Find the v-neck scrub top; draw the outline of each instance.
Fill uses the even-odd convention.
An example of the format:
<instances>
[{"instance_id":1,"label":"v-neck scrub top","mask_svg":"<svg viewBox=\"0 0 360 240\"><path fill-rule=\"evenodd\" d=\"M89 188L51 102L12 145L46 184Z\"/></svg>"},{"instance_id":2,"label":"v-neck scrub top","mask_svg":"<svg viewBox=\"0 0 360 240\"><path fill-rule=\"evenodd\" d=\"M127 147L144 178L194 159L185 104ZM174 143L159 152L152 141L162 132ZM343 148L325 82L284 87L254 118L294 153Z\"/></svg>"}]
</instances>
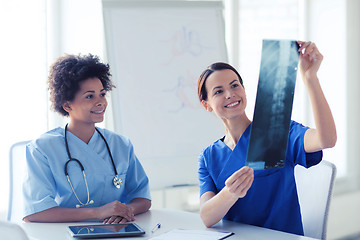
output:
<instances>
[{"instance_id":1,"label":"v-neck scrub top","mask_svg":"<svg viewBox=\"0 0 360 240\"><path fill-rule=\"evenodd\" d=\"M297 193L294 172L295 165L299 164L307 168L317 164L322 160L322 151L311 153L305 153L304 146L304 134L308 128L294 121L291 121L285 164L284 168L274 169L258 170L254 171L254 180L252 185L244 198L240 198L230 209L223 219L264 227L272 229L296 234L303 235L303 230L299 203ZM226 179L245 165L250 135L251 123L241 137L233 151L221 140L218 140L205 149L204 149L199 158L199 169L200 195L210 191L216 194L224 188Z\"/></svg>"},{"instance_id":2,"label":"v-neck scrub top","mask_svg":"<svg viewBox=\"0 0 360 240\"><path fill-rule=\"evenodd\" d=\"M105 129L98 128L106 139L109 145L119 177L124 182L118 190L113 184L113 179L115 174L111 160L107 149L105 143L97 131L95 131L88 144L87 144L70 132L67 132L67 138L71 157L77 159L82 163L85 172L89 190L90 198L94 203L85 207L98 207L116 200L128 204L133 198L143 198L150 199L149 181L145 172L139 161L134 153L133 147L129 139ZM28 144L26 149L27 171L23 185L24 205L24 217L57 206L71 208L75 208L76 204L79 204L73 192L65 174L65 164L69 159L66 151L65 142L65 133L63 128L57 128L44 134L39 138ZM74 161L70 161L67 168L69 176L76 193L82 203L87 203L87 191L83 175L80 166Z\"/></svg>"}]
</instances>

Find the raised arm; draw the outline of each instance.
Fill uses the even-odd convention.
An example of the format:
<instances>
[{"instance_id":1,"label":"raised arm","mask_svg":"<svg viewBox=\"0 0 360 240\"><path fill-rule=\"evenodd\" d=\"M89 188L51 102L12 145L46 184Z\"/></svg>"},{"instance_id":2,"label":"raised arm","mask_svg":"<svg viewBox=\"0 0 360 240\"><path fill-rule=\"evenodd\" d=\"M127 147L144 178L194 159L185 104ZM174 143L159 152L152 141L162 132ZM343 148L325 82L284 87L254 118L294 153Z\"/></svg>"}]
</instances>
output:
<instances>
[{"instance_id":1,"label":"raised arm","mask_svg":"<svg viewBox=\"0 0 360 240\"><path fill-rule=\"evenodd\" d=\"M317 74L317 72L323 59L323 57L316 46L315 43L298 41L300 48L300 61L299 63L301 75L308 92L312 106L316 128L307 130L304 137L304 146L306 152L313 152L328 148L335 146L337 138L335 123L329 106L322 90Z\"/></svg>"},{"instance_id":2,"label":"raised arm","mask_svg":"<svg viewBox=\"0 0 360 240\"><path fill-rule=\"evenodd\" d=\"M253 169L246 166L237 171L228 178L225 183L225 187L217 194L210 191L206 192L201 196L200 201L200 215L204 223L208 228L219 222L223 218L238 199L244 197L251 186L254 178Z\"/></svg>"}]
</instances>

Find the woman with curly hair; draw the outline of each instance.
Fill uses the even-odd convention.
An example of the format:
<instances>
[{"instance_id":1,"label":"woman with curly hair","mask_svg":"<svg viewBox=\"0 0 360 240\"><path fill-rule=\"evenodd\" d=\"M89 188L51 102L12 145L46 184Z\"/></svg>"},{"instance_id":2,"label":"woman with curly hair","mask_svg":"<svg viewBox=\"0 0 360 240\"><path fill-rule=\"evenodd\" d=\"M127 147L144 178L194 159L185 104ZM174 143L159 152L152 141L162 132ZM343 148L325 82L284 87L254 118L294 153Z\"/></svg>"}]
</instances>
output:
<instances>
[{"instance_id":1,"label":"woman with curly hair","mask_svg":"<svg viewBox=\"0 0 360 240\"><path fill-rule=\"evenodd\" d=\"M108 130L95 127L96 123L102 122L107 105L106 95L114 86L110 79L111 75L109 65L100 62L99 58L90 54L86 56L67 55L59 58L51 67L48 82L53 109L60 114L69 118L69 122L64 128L58 127L44 134L27 145L26 153L27 163L27 174L24 184L24 220L28 222L65 222L97 219L107 223L116 223L136 220L134 215L147 211L151 205L151 201L148 180L145 172L135 154L131 143L129 139Z\"/></svg>"}]
</instances>

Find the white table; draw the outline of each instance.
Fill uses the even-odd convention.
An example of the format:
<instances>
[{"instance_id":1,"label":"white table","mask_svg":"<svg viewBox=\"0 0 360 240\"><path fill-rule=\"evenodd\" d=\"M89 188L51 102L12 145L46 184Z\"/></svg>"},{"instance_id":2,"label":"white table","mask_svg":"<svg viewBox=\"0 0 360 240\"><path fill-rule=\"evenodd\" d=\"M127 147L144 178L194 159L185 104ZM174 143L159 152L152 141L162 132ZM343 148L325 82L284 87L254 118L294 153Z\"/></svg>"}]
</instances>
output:
<instances>
[{"instance_id":1,"label":"white table","mask_svg":"<svg viewBox=\"0 0 360 240\"><path fill-rule=\"evenodd\" d=\"M117 238L116 239L130 240L141 239L145 240L173 229L181 228L182 229L216 231L228 231L236 233L225 240L246 239L254 239L258 240L263 239L270 240L274 239L279 240L297 240L314 239L306 237L282 232L254 226L227 221L223 221L210 228L206 228L201 219L199 214L175 210L169 209L155 209L136 216L136 223L146 231L145 235L141 237ZM55 240L73 239L68 232L67 227L69 225L81 225L85 222L78 223L21 223L21 226L31 239L48 240L48 239ZM151 231L157 223L161 223L161 228L156 231L152 234Z\"/></svg>"}]
</instances>

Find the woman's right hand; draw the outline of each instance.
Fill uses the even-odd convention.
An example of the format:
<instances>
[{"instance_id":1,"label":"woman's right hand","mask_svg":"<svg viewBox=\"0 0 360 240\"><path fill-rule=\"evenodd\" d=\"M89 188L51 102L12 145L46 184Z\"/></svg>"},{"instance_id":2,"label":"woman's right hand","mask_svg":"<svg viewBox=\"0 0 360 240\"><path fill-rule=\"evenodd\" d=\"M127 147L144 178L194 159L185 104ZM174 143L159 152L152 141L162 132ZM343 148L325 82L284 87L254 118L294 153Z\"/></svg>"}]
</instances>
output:
<instances>
[{"instance_id":1,"label":"woman's right hand","mask_svg":"<svg viewBox=\"0 0 360 240\"><path fill-rule=\"evenodd\" d=\"M240 169L232 174L225 182L225 189L236 199L245 197L246 194L253 182L254 178L254 173L253 169L252 169L247 166L245 166Z\"/></svg>"},{"instance_id":2,"label":"woman's right hand","mask_svg":"<svg viewBox=\"0 0 360 240\"><path fill-rule=\"evenodd\" d=\"M232 174L225 182L225 186L219 193L215 194L214 192L210 191L203 193L200 198L200 215L204 223L208 228L219 222L227 213L230 209L236 202L239 198L243 198L247 193L253 182L254 178L254 170L246 166L240 169Z\"/></svg>"},{"instance_id":3,"label":"woman's right hand","mask_svg":"<svg viewBox=\"0 0 360 240\"><path fill-rule=\"evenodd\" d=\"M134 221L135 219L133 211L133 209L125 204L118 201L114 201L99 207L96 209L97 213L97 218L103 220L108 219L114 216L120 217L125 219L128 221Z\"/></svg>"}]
</instances>

